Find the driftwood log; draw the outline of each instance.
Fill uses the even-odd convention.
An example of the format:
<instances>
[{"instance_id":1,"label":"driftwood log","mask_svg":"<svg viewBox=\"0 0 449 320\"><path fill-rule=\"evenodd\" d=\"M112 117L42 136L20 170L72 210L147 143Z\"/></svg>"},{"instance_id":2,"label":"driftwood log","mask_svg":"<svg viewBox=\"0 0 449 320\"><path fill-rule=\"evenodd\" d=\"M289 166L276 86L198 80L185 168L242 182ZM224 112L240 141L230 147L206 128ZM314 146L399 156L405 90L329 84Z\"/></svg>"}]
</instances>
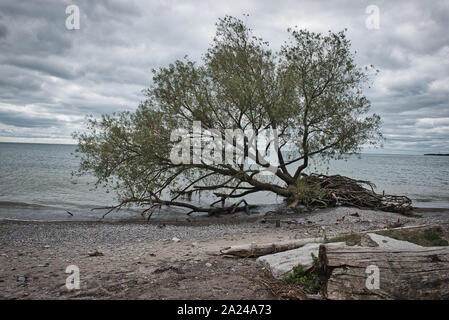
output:
<instances>
[{"instance_id":1,"label":"driftwood log","mask_svg":"<svg viewBox=\"0 0 449 320\"><path fill-rule=\"evenodd\" d=\"M328 278L323 292L328 299L449 299L449 247L430 247L411 250L388 250L376 248L359 248L355 247L345 248L334 248L321 244L319 251L319 272ZM379 271L379 289L367 288L367 282L371 281L372 271L367 270L367 266L377 266Z\"/></svg>"},{"instance_id":2,"label":"driftwood log","mask_svg":"<svg viewBox=\"0 0 449 320\"><path fill-rule=\"evenodd\" d=\"M305 238L303 239L291 240L287 241L270 243L254 243L242 245L238 245L225 248L219 251L221 254L226 256L245 257L243 258L252 257L257 257L278 252L294 249L304 246L304 244L321 242L323 238Z\"/></svg>"}]
</instances>

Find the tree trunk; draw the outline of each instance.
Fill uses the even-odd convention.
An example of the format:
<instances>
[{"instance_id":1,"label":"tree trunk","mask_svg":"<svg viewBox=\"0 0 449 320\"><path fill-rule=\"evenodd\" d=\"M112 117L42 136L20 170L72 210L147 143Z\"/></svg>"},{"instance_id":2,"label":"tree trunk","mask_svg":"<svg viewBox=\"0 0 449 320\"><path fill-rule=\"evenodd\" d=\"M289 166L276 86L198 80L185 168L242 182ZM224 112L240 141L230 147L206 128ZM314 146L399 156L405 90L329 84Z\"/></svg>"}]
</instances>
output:
<instances>
[{"instance_id":1,"label":"tree trunk","mask_svg":"<svg viewBox=\"0 0 449 320\"><path fill-rule=\"evenodd\" d=\"M294 249L304 246L305 244L312 243L321 242L322 238L304 238L306 239L291 240L282 242L268 243L264 243L258 244L254 243L242 245L238 245L230 247L220 250L221 255L229 255L239 257L257 257L273 253Z\"/></svg>"},{"instance_id":2,"label":"tree trunk","mask_svg":"<svg viewBox=\"0 0 449 320\"><path fill-rule=\"evenodd\" d=\"M334 248L321 244L319 252L319 266L320 272L325 273L328 278L324 292L328 299L449 299L449 247L432 247L410 250L398 250L374 248ZM379 271L379 288L376 289L373 271L377 267Z\"/></svg>"}]
</instances>

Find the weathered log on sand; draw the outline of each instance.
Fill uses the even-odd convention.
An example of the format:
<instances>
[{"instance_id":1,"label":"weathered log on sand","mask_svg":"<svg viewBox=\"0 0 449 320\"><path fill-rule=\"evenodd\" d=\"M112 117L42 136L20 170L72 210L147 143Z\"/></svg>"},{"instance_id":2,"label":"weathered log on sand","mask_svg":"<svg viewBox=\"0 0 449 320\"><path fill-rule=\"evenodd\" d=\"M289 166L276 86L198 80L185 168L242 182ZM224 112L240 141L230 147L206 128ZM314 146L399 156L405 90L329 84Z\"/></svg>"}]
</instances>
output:
<instances>
[{"instance_id":1,"label":"weathered log on sand","mask_svg":"<svg viewBox=\"0 0 449 320\"><path fill-rule=\"evenodd\" d=\"M270 271L274 278L281 279L287 274L292 272L293 268L299 265L301 265L304 271L308 270L313 267L314 261L312 255L318 258L320 243L310 243L295 249L262 256L257 258L257 262L261 264L269 271ZM329 246L345 246L345 243L342 242L338 243L332 243L326 245Z\"/></svg>"},{"instance_id":2,"label":"weathered log on sand","mask_svg":"<svg viewBox=\"0 0 449 320\"><path fill-rule=\"evenodd\" d=\"M229 255L239 257L257 257L273 253L294 249L304 246L305 244L312 243L322 242L322 238L306 238L302 239L292 240L287 241L271 243L259 243L261 244L253 243L249 244L232 246L219 251L223 255Z\"/></svg>"},{"instance_id":3,"label":"weathered log on sand","mask_svg":"<svg viewBox=\"0 0 449 320\"><path fill-rule=\"evenodd\" d=\"M324 292L328 299L449 299L449 247L431 247L408 250L385 249L379 248L359 248L355 247L345 248L337 247L333 248L322 244L319 251L319 271L329 276ZM377 290L373 271L377 266L379 270L379 287Z\"/></svg>"}]
</instances>

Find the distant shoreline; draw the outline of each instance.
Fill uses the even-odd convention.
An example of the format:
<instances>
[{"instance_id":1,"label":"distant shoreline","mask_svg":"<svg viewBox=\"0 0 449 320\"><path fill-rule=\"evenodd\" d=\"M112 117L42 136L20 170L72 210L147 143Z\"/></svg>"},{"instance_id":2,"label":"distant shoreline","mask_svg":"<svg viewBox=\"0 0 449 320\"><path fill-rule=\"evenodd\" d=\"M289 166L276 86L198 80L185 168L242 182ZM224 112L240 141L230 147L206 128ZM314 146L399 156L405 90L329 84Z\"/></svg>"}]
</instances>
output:
<instances>
[{"instance_id":1,"label":"distant shoreline","mask_svg":"<svg viewBox=\"0 0 449 320\"><path fill-rule=\"evenodd\" d=\"M449 154L435 154L432 153L428 154L424 154L424 156L449 156Z\"/></svg>"}]
</instances>

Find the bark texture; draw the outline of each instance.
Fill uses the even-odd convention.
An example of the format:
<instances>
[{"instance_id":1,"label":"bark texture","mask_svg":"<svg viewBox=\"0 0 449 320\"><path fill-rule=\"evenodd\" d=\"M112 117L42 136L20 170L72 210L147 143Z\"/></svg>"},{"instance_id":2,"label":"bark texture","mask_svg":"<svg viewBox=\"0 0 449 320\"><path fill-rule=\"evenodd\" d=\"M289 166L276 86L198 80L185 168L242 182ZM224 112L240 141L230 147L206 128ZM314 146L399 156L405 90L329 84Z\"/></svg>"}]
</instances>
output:
<instances>
[{"instance_id":1,"label":"bark texture","mask_svg":"<svg viewBox=\"0 0 449 320\"><path fill-rule=\"evenodd\" d=\"M327 275L328 279L324 291L328 299L449 299L449 247L431 247L408 250L397 250L377 248L358 248L354 247L346 248L332 247L321 244L319 252L319 268L321 272ZM372 280L372 272L367 272L367 266L377 266L379 270L379 289L368 289L366 284Z\"/></svg>"}]
</instances>

